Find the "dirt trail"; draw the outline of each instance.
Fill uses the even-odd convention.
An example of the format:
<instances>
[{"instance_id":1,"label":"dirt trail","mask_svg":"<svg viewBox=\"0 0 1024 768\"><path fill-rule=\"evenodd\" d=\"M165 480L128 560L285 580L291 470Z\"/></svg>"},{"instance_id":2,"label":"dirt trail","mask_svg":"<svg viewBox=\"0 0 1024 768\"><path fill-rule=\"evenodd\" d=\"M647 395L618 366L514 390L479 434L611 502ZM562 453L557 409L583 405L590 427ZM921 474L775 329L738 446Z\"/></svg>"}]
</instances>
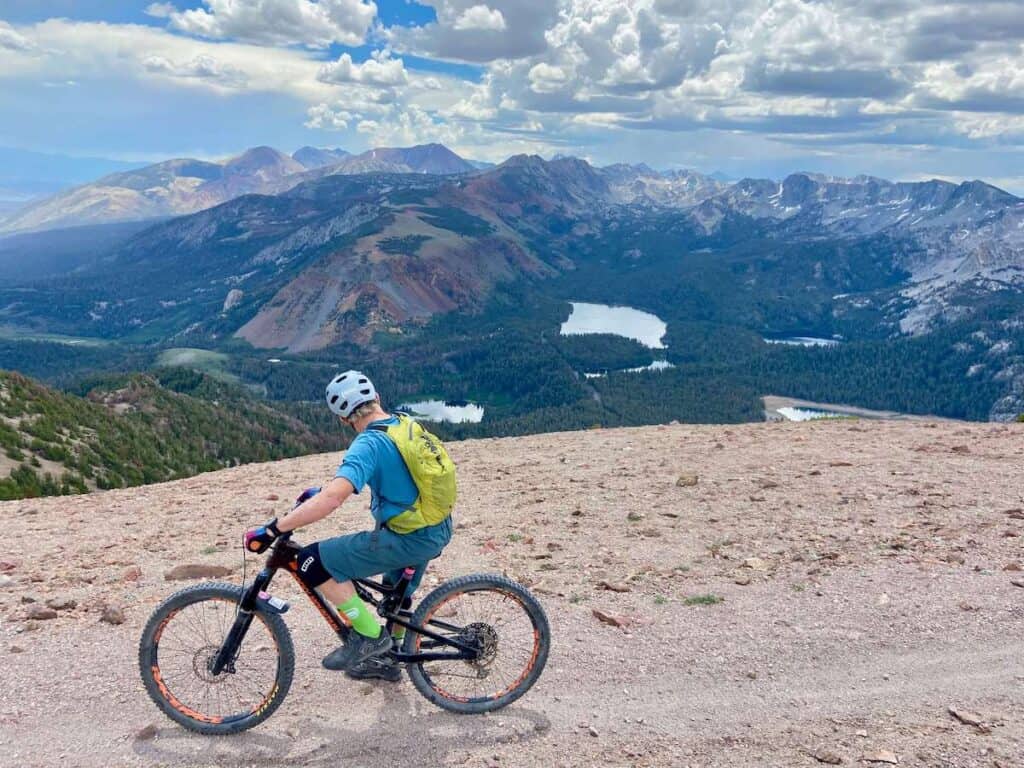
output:
<instances>
[{"instance_id":1,"label":"dirt trail","mask_svg":"<svg viewBox=\"0 0 1024 768\"><path fill-rule=\"evenodd\" d=\"M505 571L529 584L544 602L553 626L554 646L545 676L520 703L488 717L457 717L432 707L409 685L355 683L318 667L332 640L318 616L283 579L273 590L295 604L288 617L298 656L295 685L281 709L264 725L242 736L219 739L192 736L159 715L142 690L135 667L135 646L152 606L182 583L164 581L163 573L179 563L215 563L241 570L236 542L244 526L284 510L294 491L330 474L338 457L322 456L243 467L162 485L86 496L0 504L9 550L0 557L0 766L377 766L391 764L479 766L814 766L835 758L848 765L890 756L904 766L1024 766L1024 586L1024 483L1024 426L843 421L722 427L673 426L473 441L452 445L464 485L456 538L426 581L479 570ZM357 526L367 515L364 500L311 530L308 539ZM78 601L53 619L28 623L27 609L58 596ZM104 603L123 606L127 621L116 627L98 621ZM595 620L594 608L634 621L626 631ZM983 727L964 725L949 714L949 706L982 715ZM696 486L676 485L685 471L700 475ZM694 605L692 598L709 594L723 602ZM607 591L602 580L630 591Z\"/></svg>"}]
</instances>

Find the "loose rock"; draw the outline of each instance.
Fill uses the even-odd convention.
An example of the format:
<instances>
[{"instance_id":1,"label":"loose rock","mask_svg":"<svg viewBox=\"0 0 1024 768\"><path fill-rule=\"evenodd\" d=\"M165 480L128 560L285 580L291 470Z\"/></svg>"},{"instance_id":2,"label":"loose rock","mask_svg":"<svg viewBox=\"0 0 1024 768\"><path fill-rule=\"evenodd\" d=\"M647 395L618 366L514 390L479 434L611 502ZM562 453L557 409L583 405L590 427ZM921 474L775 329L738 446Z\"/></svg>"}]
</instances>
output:
<instances>
[{"instance_id":1,"label":"loose rock","mask_svg":"<svg viewBox=\"0 0 1024 768\"><path fill-rule=\"evenodd\" d=\"M184 564L175 567L165 573L164 577L166 581L195 579L202 578L215 578L227 576L231 573L231 569L223 566L211 564Z\"/></svg>"},{"instance_id":2,"label":"loose rock","mask_svg":"<svg viewBox=\"0 0 1024 768\"><path fill-rule=\"evenodd\" d=\"M963 724L978 727L984 726L984 719L980 714L968 710L960 709L950 705L948 711L950 715Z\"/></svg>"},{"instance_id":3,"label":"loose rock","mask_svg":"<svg viewBox=\"0 0 1024 768\"><path fill-rule=\"evenodd\" d=\"M697 474L693 473L683 473L678 476L676 483L677 487L691 487L697 485L699 479Z\"/></svg>"},{"instance_id":4,"label":"loose rock","mask_svg":"<svg viewBox=\"0 0 1024 768\"><path fill-rule=\"evenodd\" d=\"M101 622L113 625L119 625L125 622L125 615L123 610L121 607L114 605L107 605L104 609L100 618Z\"/></svg>"},{"instance_id":5,"label":"loose rock","mask_svg":"<svg viewBox=\"0 0 1024 768\"><path fill-rule=\"evenodd\" d=\"M842 763L842 758L833 752L825 749L820 749L809 752L810 756L820 763L832 765L838 765Z\"/></svg>"},{"instance_id":6,"label":"loose rock","mask_svg":"<svg viewBox=\"0 0 1024 768\"><path fill-rule=\"evenodd\" d=\"M598 609L592 609L593 616L603 623L616 627L624 628L632 625L634 621L631 617L623 616L619 616L607 613Z\"/></svg>"},{"instance_id":7,"label":"loose rock","mask_svg":"<svg viewBox=\"0 0 1024 768\"><path fill-rule=\"evenodd\" d=\"M29 607L26 615L29 619L38 620L49 620L56 619L58 615L57 611L51 608L38 604L34 604Z\"/></svg>"},{"instance_id":8,"label":"loose rock","mask_svg":"<svg viewBox=\"0 0 1024 768\"><path fill-rule=\"evenodd\" d=\"M899 760L895 753L888 750L879 750L875 752L865 755L863 759L868 762L894 764L898 764Z\"/></svg>"},{"instance_id":9,"label":"loose rock","mask_svg":"<svg viewBox=\"0 0 1024 768\"><path fill-rule=\"evenodd\" d=\"M154 739L157 734L157 728L155 724L150 723L140 729L135 735L135 739L139 741L148 741Z\"/></svg>"},{"instance_id":10,"label":"loose rock","mask_svg":"<svg viewBox=\"0 0 1024 768\"><path fill-rule=\"evenodd\" d=\"M136 582L142 577L142 569L137 565L132 565L125 569L122 575L122 580L125 582Z\"/></svg>"},{"instance_id":11,"label":"loose rock","mask_svg":"<svg viewBox=\"0 0 1024 768\"><path fill-rule=\"evenodd\" d=\"M630 592L632 588L627 585L619 583L614 583L603 580L597 585L602 589L619 593L623 593Z\"/></svg>"},{"instance_id":12,"label":"loose rock","mask_svg":"<svg viewBox=\"0 0 1024 768\"><path fill-rule=\"evenodd\" d=\"M51 598L46 601L47 606L56 610L70 610L77 607L77 601L71 598L65 597L61 597L57 598Z\"/></svg>"}]
</instances>

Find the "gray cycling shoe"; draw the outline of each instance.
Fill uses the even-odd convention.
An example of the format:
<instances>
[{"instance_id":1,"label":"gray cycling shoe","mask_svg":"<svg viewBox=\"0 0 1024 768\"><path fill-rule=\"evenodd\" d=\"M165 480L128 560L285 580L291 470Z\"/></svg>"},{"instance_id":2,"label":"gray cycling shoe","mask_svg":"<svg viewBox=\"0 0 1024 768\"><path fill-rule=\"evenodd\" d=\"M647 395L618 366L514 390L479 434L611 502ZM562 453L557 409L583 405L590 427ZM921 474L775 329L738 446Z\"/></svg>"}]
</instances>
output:
<instances>
[{"instance_id":1,"label":"gray cycling shoe","mask_svg":"<svg viewBox=\"0 0 1024 768\"><path fill-rule=\"evenodd\" d=\"M375 656L364 660L354 665L345 672L347 677L358 680L378 679L390 682L397 682L401 680L402 670L398 664L388 657Z\"/></svg>"},{"instance_id":2,"label":"gray cycling shoe","mask_svg":"<svg viewBox=\"0 0 1024 768\"><path fill-rule=\"evenodd\" d=\"M376 638L371 638L364 636L353 630L349 633L349 637L345 644L331 653L323 659L322 665L329 670L349 670L365 660L388 653L392 647L392 638L390 633L382 630L380 635Z\"/></svg>"}]
</instances>

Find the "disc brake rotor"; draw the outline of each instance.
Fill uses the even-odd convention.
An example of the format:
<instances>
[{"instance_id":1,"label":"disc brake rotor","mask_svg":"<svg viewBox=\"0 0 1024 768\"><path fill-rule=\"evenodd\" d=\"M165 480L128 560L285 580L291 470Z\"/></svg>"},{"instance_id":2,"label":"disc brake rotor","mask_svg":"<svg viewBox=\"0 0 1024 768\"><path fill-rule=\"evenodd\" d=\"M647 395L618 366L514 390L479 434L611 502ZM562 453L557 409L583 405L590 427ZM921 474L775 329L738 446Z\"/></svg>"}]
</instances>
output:
<instances>
[{"instance_id":1,"label":"disc brake rotor","mask_svg":"<svg viewBox=\"0 0 1024 768\"><path fill-rule=\"evenodd\" d=\"M211 684L221 683L225 681L226 675L221 674L216 676L210 671L213 665L213 662L219 651L219 647L214 645L207 645L200 648L194 653L192 661L193 670L197 678Z\"/></svg>"},{"instance_id":2,"label":"disc brake rotor","mask_svg":"<svg viewBox=\"0 0 1024 768\"><path fill-rule=\"evenodd\" d=\"M486 676L488 669L496 657L498 650L498 633L491 625L481 622L475 622L465 627L464 636L467 641L479 649L479 655L475 659L466 661L469 665L477 669L479 676Z\"/></svg>"}]
</instances>

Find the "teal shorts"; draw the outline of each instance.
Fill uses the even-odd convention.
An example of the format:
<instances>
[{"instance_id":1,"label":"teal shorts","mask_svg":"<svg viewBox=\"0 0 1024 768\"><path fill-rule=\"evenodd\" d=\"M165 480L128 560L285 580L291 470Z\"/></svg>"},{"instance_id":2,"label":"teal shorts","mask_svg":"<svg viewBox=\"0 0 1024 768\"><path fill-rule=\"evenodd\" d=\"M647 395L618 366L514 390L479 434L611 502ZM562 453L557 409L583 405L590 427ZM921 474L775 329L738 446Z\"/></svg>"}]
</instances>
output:
<instances>
[{"instance_id":1,"label":"teal shorts","mask_svg":"<svg viewBox=\"0 0 1024 768\"><path fill-rule=\"evenodd\" d=\"M439 524L405 534L398 534L386 528L341 536L319 542L319 553L323 565L333 578L340 582L386 574L390 581L396 581L405 567L412 566L418 570L411 589L417 588L429 561L438 557L452 537L452 520L450 516Z\"/></svg>"}]
</instances>

